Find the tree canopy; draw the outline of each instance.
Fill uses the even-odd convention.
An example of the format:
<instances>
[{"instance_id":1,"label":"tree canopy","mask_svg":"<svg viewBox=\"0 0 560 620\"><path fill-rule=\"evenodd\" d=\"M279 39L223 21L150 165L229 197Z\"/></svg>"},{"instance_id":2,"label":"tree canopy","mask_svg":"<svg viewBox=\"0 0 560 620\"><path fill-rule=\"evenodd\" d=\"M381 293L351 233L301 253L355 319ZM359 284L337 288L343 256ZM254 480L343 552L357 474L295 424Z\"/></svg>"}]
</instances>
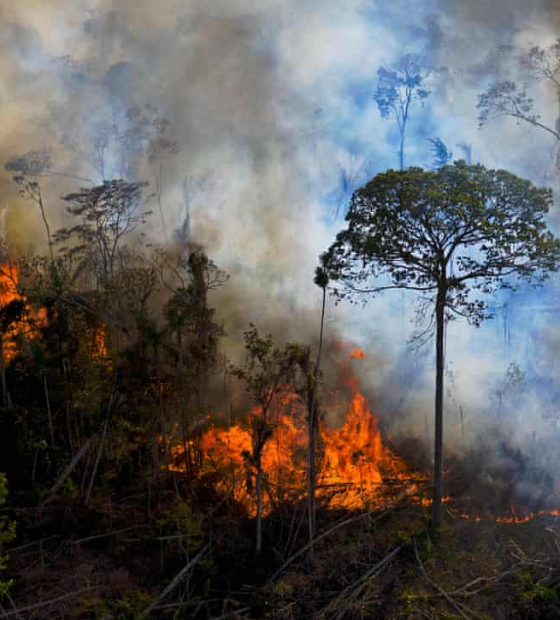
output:
<instances>
[{"instance_id":1,"label":"tree canopy","mask_svg":"<svg viewBox=\"0 0 560 620\"><path fill-rule=\"evenodd\" d=\"M434 171L413 168L403 171L390 170L378 175L353 195L347 217L348 227L338 234L335 242L322 258L322 262L340 298L362 293L374 294L390 289L408 289L425 294L435 293L441 284L445 284L447 309L477 324L488 315L488 306L483 296L501 287L515 287L516 282L507 276L517 276L540 284L549 271L557 268L560 257L560 243L547 229L545 217L552 203L552 192L503 170L490 170L480 165L469 166L461 161Z\"/></svg>"}]
</instances>

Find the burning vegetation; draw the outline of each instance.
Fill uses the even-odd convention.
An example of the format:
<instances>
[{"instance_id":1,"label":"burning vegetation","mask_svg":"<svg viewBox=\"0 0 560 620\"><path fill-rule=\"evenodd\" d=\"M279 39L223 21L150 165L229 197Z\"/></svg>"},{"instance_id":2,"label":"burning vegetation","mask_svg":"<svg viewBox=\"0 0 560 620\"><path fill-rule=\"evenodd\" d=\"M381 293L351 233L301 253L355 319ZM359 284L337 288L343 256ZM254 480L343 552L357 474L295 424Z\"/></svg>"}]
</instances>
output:
<instances>
[{"instance_id":1,"label":"burning vegetation","mask_svg":"<svg viewBox=\"0 0 560 620\"><path fill-rule=\"evenodd\" d=\"M323 420L319 423L318 451L317 497L322 504L334 508L359 509L365 506L380 506L395 492L402 490L401 486L393 486L395 482L416 480L421 477L384 444L376 416L371 412L367 399L359 390L358 381L346 360L365 358L365 353L359 349L351 349L340 366L340 374L346 389L331 394L331 404L327 398L322 406L344 411L340 427L328 427ZM281 501L297 502L305 496L306 467L305 454L308 441L305 404L292 386L284 385L274 400L269 415L272 420L272 430L262 452L262 468L266 482L264 494L264 514L270 513ZM256 513L252 467L249 459L253 440L250 426L262 416L262 409L256 406L239 422L228 426L212 424L201 436L200 447L203 454L203 475L218 476L220 489L240 502L252 515ZM184 447L179 445L173 452L176 463L183 461ZM184 471L184 465L171 465L172 470Z\"/></svg>"},{"instance_id":2,"label":"burning vegetation","mask_svg":"<svg viewBox=\"0 0 560 620\"><path fill-rule=\"evenodd\" d=\"M93 618L103 604L116 613L165 616L165 609L185 608L191 618L203 600L206 609L228 609L225 617L258 617L272 604L277 617L307 617L318 604L329 618L356 612L358 600L374 609L394 580L401 578L412 557L421 577L440 546L461 555L472 543L467 571L452 579L436 571L439 590L444 583L453 605L463 610L462 597L478 596L482 610L507 583L531 596L539 579L551 593L552 559L541 560L534 545L502 528L524 527L548 532L547 548L559 541L554 524L560 513L552 488L545 485L540 472L532 472L543 493L528 506L522 497L505 489L506 473L487 466L469 469L481 456L449 461L445 471L448 493L441 499L450 529L436 533L427 518L432 506L429 471L410 456L410 448L386 433L362 389L360 368L368 361L367 351L337 342L328 345L324 363L334 367L323 374L309 347L291 342L280 346L253 327L244 334L245 362L236 365L217 355L222 328L215 323L209 294L227 283L227 277L195 246L184 260L163 252L126 275L129 292L113 302L109 322L104 290L62 286L69 264L62 261L48 267L22 259L3 270L3 309L16 308L3 334L5 412L2 418L2 466L11 482L19 540L9 546L9 569L16 579L11 588L22 612L35 610L34 592L51 582L51 594L39 597L47 618L53 609ZM229 591L251 581L256 566L261 572L250 590L217 605L198 596L178 596L174 585L188 566L187 584L197 592L205 579ZM384 604L386 608L424 610L427 596L421 581L415 594L402 594ZM150 565L160 580L170 574L168 587L141 588L133 575ZM501 537L502 558L487 575L488 532ZM159 276L167 293L165 303L151 306L147 303ZM312 591L329 583L336 584L332 598L320 601ZM35 557L42 557L49 570L39 574L29 572ZM34 493L40 497L32 510L17 504ZM74 592L66 592L67 566L73 566ZM526 466L522 455L510 453L520 473ZM9 521L0 541L10 541L15 533ZM415 442L414 452L430 457L424 445ZM315 520L307 526L311 493ZM211 535L214 561L205 562ZM61 527L70 532L70 548L66 548ZM315 423L313 452L309 451L312 419ZM120 279L105 282L109 291L124 281ZM32 458L21 460L22 444ZM161 308L166 324L154 320ZM314 463L313 477L309 475L310 453ZM516 602L515 609L527 610L530 606ZM367 583L360 573L369 565ZM119 559L124 548L130 559Z\"/></svg>"},{"instance_id":3,"label":"burning vegetation","mask_svg":"<svg viewBox=\"0 0 560 620\"><path fill-rule=\"evenodd\" d=\"M74 593L65 591L61 577L51 597L40 597L47 610L59 609L93 618L107 599L112 614L126 608L127 617L165 615L165 609L184 609L189 617L211 612L233 618L262 617L267 605L262 596L273 602L276 617L307 617L320 608L325 617L353 617L366 583L374 601L383 600L383 589L401 574L412 552L420 574L426 576L424 563L439 536L458 546L456 536L477 537L477 528L548 527L551 544L559 544L554 523L560 512L560 501L553 483L504 437L500 438L504 454L501 465L484 464L484 453L449 456L445 467L446 493L439 499L454 536L444 534L427 515L433 511L430 450L418 438L408 445L398 434L390 436L366 396L363 384L369 352L359 347L323 339L328 272L319 269L315 281L323 292L319 345L279 342L253 325L243 334L243 352L231 360L221 345L226 326L218 322L212 296L228 285L228 275L192 242L174 251L153 247L148 255L124 243L144 216L142 184L109 183L65 197L78 224L51 236L58 258L6 257L0 275L3 413L0 417L0 469L7 474L19 539L8 549L14 584L1 583L18 597L19 612L34 611L34 592L45 586L54 571L65 575L65 566L87 565L99 587L99 596L90 587L92 576L76 576ZM544 579L550 589L555 567L535 558L533 546L515 542L515 551L497 564L491 577L476 577L444 599L453 607L464 609L459 597L499 586L518 565L528 572L530 588ZM260 594L236 594L231 603L201 595L208 579L217 590L234 591L249 582ZM153 588L143 588L133 576L144 571L132 558L157 572ZM29 572L28 551L49 563L49 572L36 576ZM392 601L397 608L425 609L419 598ZM334 586L334 597L324 602L310 592ZM196 595L179 594L182 580ZM8 519L4 541L15 535ZM69 547L60 547L65 532L70 532ZM343 536L360 540L355 550ZM131 560L118 560L123 548ZM112 565L108 577L103 577L107 561ZM364 564L371 566L364 577L359 575ZM156 587L169 574L169 586ZM332 270L333 257L324 262Z\"/></svg>"},{"instance_id":4,"label":"burning vegetation","mask_svg":"<svg viewBox=\"0 0 560 620\"><path fill-rule=\"evenodd\" d=\"M535 353L524 367L505 351L492 386L475 385L466 416L448 356L454 319L470 329L501 315L506 349L515 294L538 300L534 287L550 288L548 313L557 316L558 296L549 277L560 269L560 242L550 225L555 193L513 173L473 162L473 146L462 133L450 138L465 157L457 161L442 138L426 134L449 101L463 105L450 80L475 82L495 64L501 74L477 97L480 126L508 116L555 139L553 183L559 170L560 119L548 119L535 96L560 101L560 41L520 52L518 74L505 58L514 49L502 44L474 66L444 67L437 55L452 40L436 17L405 26L406 37L432 37L424 55L405 52L385 67L361 67L362 75L378 75L370 94L357 77L347 105L318 102L316 84L334 84L353 48L327 63L323 17L317 37L307 37L308 13L273 18L261 32L268 9L231 1L209 11L199 2L174 21L164 9L146 40L138 30L148 4L125 2L106 13L101 5L80 22L69 2L64 22L80 24L79 35L62 36L67 26L57 22L56 45L84 39L84 49L74 56L58 56L23 24L0 27L0 73L18 74L0 94L13 116L13 96L48 102L39 116L47 129L36 143L5 155L0 215L0 618L258 620L401 618L560 618L560 489L556 455L560 432L560 392L556 368L545 373ZM347 109L370 124L367 100L387 131L397 169L375 169L385 158L382 135L376 152L346 116L333 133L333 119ZM379 302L363 324L353 324L352 309L334 309L332 302ZM371 6L333 2L361 15L353 31L368 44L363 57L374 58L362 21ZM546 403L538 433L531 418L509 425L505 419ZM428 167L408 166L415 124L422 118L423 129L416 134L415 157L433 157ZM399 290L400 301L385 312L377 297ZM554 321L537 319L537 328L558 343ZM330 72L311 81L306 55ZM297 79L285 89L278 78L296 67ZM452 403L460 412L460 432L451 426ZM290 21L307 25L299 42ZM404 325L413 316L415 330L409 343ZM13 131L19 146L34 132ZM334 223L327 222L320 208L334 211ZM308 55L316 38L325 49ZM43 83L43 72L61 93ZM29 83L41 96L29 97Z\"/></svg>"}]
</instances>

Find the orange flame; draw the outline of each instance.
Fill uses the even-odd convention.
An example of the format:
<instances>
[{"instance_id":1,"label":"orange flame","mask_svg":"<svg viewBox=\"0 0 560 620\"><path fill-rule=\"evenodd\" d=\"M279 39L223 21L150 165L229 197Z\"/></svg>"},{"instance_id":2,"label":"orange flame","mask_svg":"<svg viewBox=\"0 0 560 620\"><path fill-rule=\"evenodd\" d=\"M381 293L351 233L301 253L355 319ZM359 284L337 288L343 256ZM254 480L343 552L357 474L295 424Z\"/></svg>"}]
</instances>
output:
<instances>
[{"instance_id":1,"label":"orange flame","mask_svg":"<svg viewBox=\"0 0 560 620\"><path fill-rule=\"evenodd\" d=\"M92 359L108 370L112 369L112 364L109 352L107 346L107 331L104 325L89 330L89 349Z\"/></svg>"},{"instance_id":2,"label":"orange flame","mask_svg":"<svg viewBox=\"0 0 560 620\"><path fill-rule=\"evenodd\" d=\"M30 320L20 320L9 326L8 330L3 336L2 349L4 364L8 366L18 353L18 345L15 339L19 336L25 336L29 338L37 337L36 327L42 325L45 320L45 314L43 310L35 314L26 302L28 301L18 292L19 272L16 266L9 264L0 266L0 308L3 308L15 300L20 300L24 302L25 306L25 312Z\"/></svg>"},{"instance_id":3,"label":"orange flame","mask_svg":"<svg viewBox=\"0 0 560 620\"><path fill-rule=\"evenodd\" d=\"M535 518L542 516L552 516L557 518L560 517L560 509L553 508L551 509L542 509L535 511L529 511L518 507L510 506L508 514L502 515L497 515L487 514L486 517L500 524L520 524L529 522ZM478 522L482 521L482 516L474 514L462 513L456 515L463 519L475 522Z\"/></svg>"},{"instance_id":4,"label":"orange flame","mask_svg":"<svg viewBox=\"0 0 560 620\"><path fill-rule=\"evenodd\" d=\"M355 359L365 359L365 352L362 350L358 348L353 348L348 352L347 357L349 357Z\"/></svg>"},{"instance_id":5,"label":"orange flame","mask_svg":"<svg viewBox=\"0 0 560 620\"><path fill-rule=\"evenodd\" d=\"M380 492L384 480L407 480L414 477L405 462L384 445L377 419L371 412L367 399L359 390L359 382L348 365L341 362L341 374L351 393L350 403L347 407L344 424L339 428L329 428L321 423L319 430L319 463L317 479L317 497L331 506L350 508L360 507L366 502L382 502ZM262 452L262 466L265 478L263 495L264 513L270 512L277 500L289 496L295 498L303 496L306 489L306 460L307 436L305 407L298 395L287 390L283 394L269 416L273 425L272 435ZM253 418L262 414L258 407L249 412L246 423L239 422L226 428L212 426L202 435L201 448L205 456L204 467L206 472L218 473L216 486L224 492L229 492L253 514L257 508L253 490L255 469L251 461L252 439L250 424ZM352 349L345 357L353 359L364 359L365 355L360 349ZM184 450L183 446L178 446L173 453L178 463ZM173 465L173 469L182 469L181 465Z\"/></svg>"}]
</instances>

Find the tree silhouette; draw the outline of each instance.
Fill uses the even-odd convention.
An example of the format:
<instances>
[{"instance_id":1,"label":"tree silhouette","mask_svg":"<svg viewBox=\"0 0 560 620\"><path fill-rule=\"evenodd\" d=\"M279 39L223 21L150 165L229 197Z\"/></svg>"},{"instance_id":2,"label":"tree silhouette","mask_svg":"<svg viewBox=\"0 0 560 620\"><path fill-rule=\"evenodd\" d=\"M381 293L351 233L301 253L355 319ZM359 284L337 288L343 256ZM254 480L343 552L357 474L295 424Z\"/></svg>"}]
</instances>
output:
<instances>
[{"instance_id":1,"label":"tree silhouette","mask_svg":"<svg viewBox=\"0 0 560 620\"><path fill-rule=\"evenodd\" d=\"M404 169L404 155L406 131L412 108L415 102L424 103L430 93L425 82L429 72L425 59L415 54L408 54L399 59L394 70L388 70L382 67L378 70L378 79L377 88L374 94L374 98L383 119L393 119L397 124L400 138L398 155L400 170Z\"/></svg>"}]
</instances>

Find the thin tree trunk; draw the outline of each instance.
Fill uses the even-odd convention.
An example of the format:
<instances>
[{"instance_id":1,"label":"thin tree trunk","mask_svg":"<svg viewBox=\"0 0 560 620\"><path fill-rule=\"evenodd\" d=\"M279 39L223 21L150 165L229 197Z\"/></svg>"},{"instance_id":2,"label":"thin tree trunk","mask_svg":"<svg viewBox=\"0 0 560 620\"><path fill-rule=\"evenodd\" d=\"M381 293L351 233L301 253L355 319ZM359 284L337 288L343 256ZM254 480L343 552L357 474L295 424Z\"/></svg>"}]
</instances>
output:
<instances>
[{"instance_id":1,"label":"thin tree trunk","mask_svg":"<svg viewBox=\"0 0 560 620\"><path fill-rule=\"evenodd\" d=\"M316 414L317 402L317 384L320 368L322 352L324 328L324 322L326 302L326 285L323 292L318 353L314 373L314 380L313 391L309 415L308 438L308 527L310 547L309 557L313 556L313 547L312 543L315 535L316 527L316 450L318 419Z\"/></svg>"},{"instance_id":2,"label":"thin tree trunk","mask_svg":"<svg viewBox=\"0 0 560 620\"><path fill-rule=\"evenodd\" d=\"M154 174L156 181L156 190L158 206L163 234L166 241L168 239L166 222L163 210L162 199L163 173L163 164L160 158L159 165L159 170L156 174L154 169Z\"/></svg>"},{"instance_id":3,"label":"thin tree trunk","mask_svg":"<svg viewBox=\"0 0 560 620\"><path fill-rule=\"evenodd\" d=\"M403 129L400 134L399 158L399 166L400 170L404 170L404 152L405 138L405 134L404 129Z\"/></svg>"},{"instance_id":4,"label":"thin tree trunk","mask_svg":"<svg viewBox=\"0 0 560 620\"><path fill-rule=\"evenodd\" d=\"M0 372L1 374L3 406L7 408L8 402L7 394L6 373L4 353L4 343L3 336L4 335L0 334Z\"/></svg>"},{"instance_id":5,"label":"thin tree trunk","mask_svg":"<svg viewBox=\"0 0 560 620\"><path fill-rule=\"evenodd\" d=\"M65 407L66 427L69 444L72 453L74 451L74 447L73 443L71 426L70 415L70 404L68 398L67 390L65 388Z\"/></svg>"},{"instance_id":6,"label":"thin tree trunk","mask_svg":"<svg viewBox=\"0 0 560 620\"><path fill-rule=\"evenodd\" d=\"M444 377L444 354L445 306L446 290L441 286L438 291L436 305L436 379L435 402L435 433L434 456L434 482L432 512L432 525L437 528L441 525L442 513L442 480L443 458L443 399Z\"/></svg>"},{"instance_id":7,"label":"thin tree trunk","mask_svg":"<svg viewBox=\"0 0 560 620\"><path fill-rule=\"evenodd\" d=\"M257 554L260 554L262 547L262 477L263 473L261 459L259 456L257 466L257 473L255 485L255 489L257 501L256 528L256 545L255 549Z\"/></svg>"},{"instance_id":8,"label":"thin tree trunk","mask_svg":"<svg viewBox=\"0 0 560 620\"><path fill-rule=\"evenodd\" d=\"M159 430L161 434L161 439L163 446L163 457L165 462L168 463L167 456L168 455L167 448L167 443L165 431L165 413L163 393L163 381L161 373L161 367L159 351L159 346L155 353L157 368L158 391L159 401L158 403L159 407L159 423L160 427ZM157 443L157 436L156 438L156 448L158 452L156 479L159 479L160 475L160 470L159 447Z\"/></svg>"},{"instance_id":9,"label":"thin tree trunk","mask_svg":"<svg viewBox=\"0 0 560 620\"><path fill-rule=\"evenodd\" d=\"M51 261L54 261L54 254L50 228L46 215L42 198L41 192L39 190L38 198L38 202L41 214L45 227L47 235L49 250Z\"/></svg>"},{"instance_id":10,"label":"thin tree trunk","mask_svg":"<svg viewBox=\"0 0 560 620\"><path fill-rule=\"evenodd\" d=\"M109 403L107 409L106 417L102 431L99 449L96 458L87 493L84 504L86 506L88 506L90 499L92 491L100 460L103 452L104 446L109 420L111 414L111 410L113 405L114 393L110 397Z\"/></svg>"},{"instance_id":11,"label":"thin tree trunk","mask_svg":"<svg viewBox=\"0 0 560 620\"><path fill-rule=\"evenodd\" d=\"M54 429L53 424L52 416L48 386L47 378L45 372L43 372L43 385L44 389L48 420L50 437L51 441L51 448L55 449Z\"/></svg>"}]
</instances>

